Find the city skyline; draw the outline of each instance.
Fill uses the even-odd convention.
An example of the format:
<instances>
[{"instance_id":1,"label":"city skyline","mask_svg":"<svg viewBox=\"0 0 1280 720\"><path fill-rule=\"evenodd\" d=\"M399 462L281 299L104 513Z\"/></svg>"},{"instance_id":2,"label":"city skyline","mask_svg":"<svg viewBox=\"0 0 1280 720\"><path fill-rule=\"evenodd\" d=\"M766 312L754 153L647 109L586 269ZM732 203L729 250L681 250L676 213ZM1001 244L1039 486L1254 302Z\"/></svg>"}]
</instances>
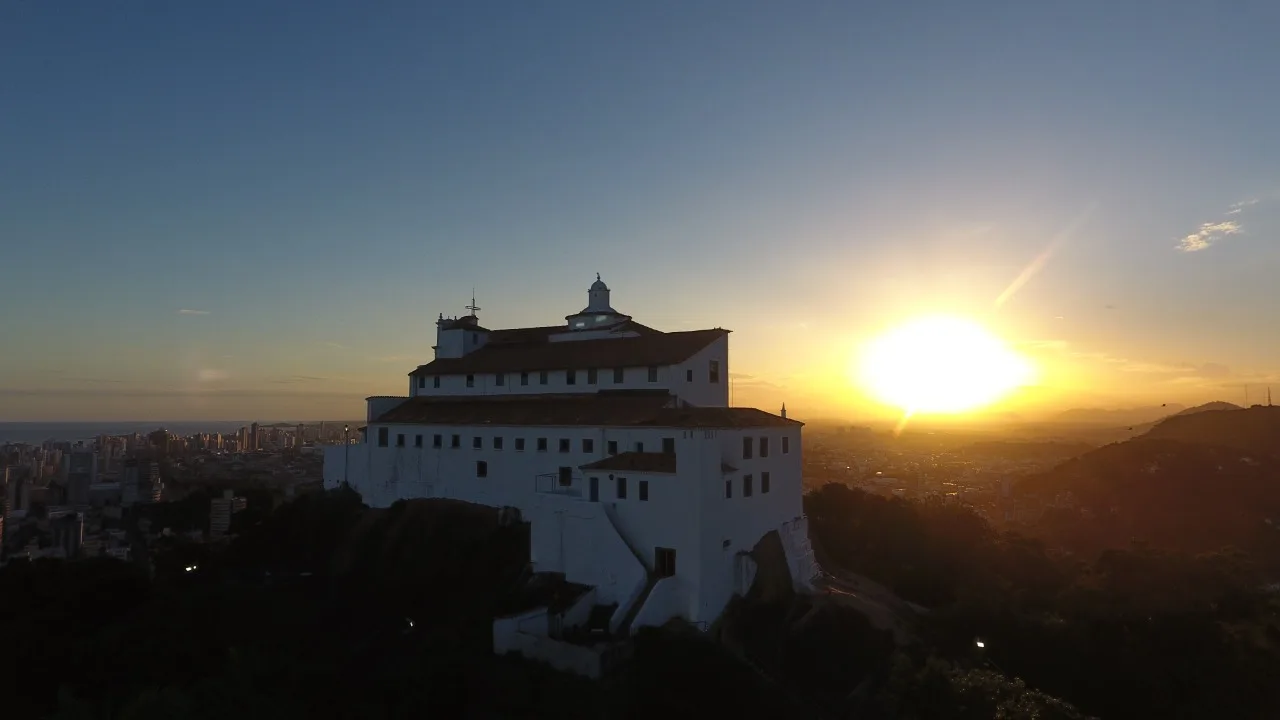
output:
<instances>
[{"instance_id":1,"label":"city skyline","mask_svg":"<svg viewBox=\"0 0 1280 720\"><path fill-rule=\"evenodd\" d=\"M995 2L868 8L846 3L651 3L612 12L590 2L443 5L307 3L305 11L237 2L147 10L86 3L14 4L0 10L0 50L10 111L0 115L0 237L5 239L0 271L0 421L326 419L361 416L366 395L403 393L411 369L430 360L436 316L463 314L473 290L488 328L552 325L581 308L596 271L610 284L617 309L658 330L731 329L734 404L787 408L801 418L874 414L850 371L863 343L912 318L945 312L978 321L1035 364L1036 382L992 409L1032 414L1073 407L1244 401L1244 386L1280 383L1280 340L1267 333L1280 257L1280 131L1266 71L1280 65L1280 49L1268 36L1280 9L1258 1L1222 9L1177 2L1158 15L1094 0L1065 7L1027 7Z\"/></svg>"}]
</instances>

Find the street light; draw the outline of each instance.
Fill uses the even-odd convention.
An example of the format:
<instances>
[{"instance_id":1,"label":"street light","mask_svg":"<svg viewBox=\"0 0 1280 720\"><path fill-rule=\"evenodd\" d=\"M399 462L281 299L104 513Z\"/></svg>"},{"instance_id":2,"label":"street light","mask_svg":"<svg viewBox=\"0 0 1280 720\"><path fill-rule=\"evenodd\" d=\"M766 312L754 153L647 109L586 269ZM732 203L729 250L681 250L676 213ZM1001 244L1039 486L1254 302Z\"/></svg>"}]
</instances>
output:
<instances>
[{"instance_id":1,"label":"street light","mask_svg":"<svg viewBox=\"0 0 1280 720\"><path fill-rule=\"evenodd\" d=\"M348 477L349 469L349 425L344 423L344 475L343 484L349 487L349 481Z\"/></svg>"},{"instance_id":2,"label":"street light","mask_svg":"<svg viewBox=\"0 0 1280 720\"><path fill-rule=\"evenodd\" d=\"M975 641L976 647L980 649L984 649L985 645L984 641L980 640L976 640L978 641Z\"/></svg>"}]
</instances>

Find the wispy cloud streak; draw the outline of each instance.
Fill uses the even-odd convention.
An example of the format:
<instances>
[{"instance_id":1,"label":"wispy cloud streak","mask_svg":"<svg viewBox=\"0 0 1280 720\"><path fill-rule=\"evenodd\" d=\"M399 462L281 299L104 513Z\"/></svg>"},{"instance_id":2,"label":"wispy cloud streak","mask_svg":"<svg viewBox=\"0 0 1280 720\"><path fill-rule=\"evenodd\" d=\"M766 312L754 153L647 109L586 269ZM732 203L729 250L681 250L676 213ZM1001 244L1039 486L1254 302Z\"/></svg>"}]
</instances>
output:
<instances>
[{"instance_id":1,"label":"wispy cloud streak","mask_svg":"<svg viewBox=\"0 0 1280 720\"><path fill-rule=\"evenodd\" d=\"M1243 229L1237 221L1224 221L1215 223L1204 223L1197 231L1182 238L1178 248L1182 252L1196 252L1205 250L1226 237L1242 233Z\"/></svg>"},{"instance_id":2,"label":"wispy cloud streak","mask_svg":"<svg viewBox=\"0 0 1280 720\"><path fill-rule=\"evenodd\" d=\"M176 311L181 315L204 316L212 314L211 312L206 310L190 309L184 309L186 308Z\"/></svg>"}]
</instances>

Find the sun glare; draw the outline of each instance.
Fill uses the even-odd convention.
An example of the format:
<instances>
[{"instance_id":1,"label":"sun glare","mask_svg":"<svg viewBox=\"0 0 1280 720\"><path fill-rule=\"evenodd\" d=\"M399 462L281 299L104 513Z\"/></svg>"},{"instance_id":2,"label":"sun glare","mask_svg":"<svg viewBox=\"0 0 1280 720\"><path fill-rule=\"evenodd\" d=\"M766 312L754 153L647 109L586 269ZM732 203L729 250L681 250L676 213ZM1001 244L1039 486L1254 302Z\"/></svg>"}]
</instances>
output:
<instances>
[{"instance_id":1,"label":"sun glare","mask_svg":"<svg viewBox=\"0 0 1280 720\"><path fill-rule=\"evenodd\" d=\"M878 400L897 407L908 413L956 413L978 409L997 401L1031 379L1033 372L1030 363L977 323L959 318L942 316L922 318L904 324L871 341L864 349L859 369L859 384Z\"/></svg>"}]
</instances>

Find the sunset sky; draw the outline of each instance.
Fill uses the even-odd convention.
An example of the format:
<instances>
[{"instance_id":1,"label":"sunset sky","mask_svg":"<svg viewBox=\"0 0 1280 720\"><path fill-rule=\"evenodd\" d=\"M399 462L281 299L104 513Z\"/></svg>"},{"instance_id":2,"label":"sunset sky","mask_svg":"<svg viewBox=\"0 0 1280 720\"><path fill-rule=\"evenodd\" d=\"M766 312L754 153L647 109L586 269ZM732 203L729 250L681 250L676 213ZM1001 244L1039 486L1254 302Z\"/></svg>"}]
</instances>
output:
<instances>
[{"instance_id":1,"label":"sunset sky","mask_svg":"<svg viewBox=\"0 0 1280 720\"><path fill-rule=\"evenodd\" d=\"M596 271L612 287L615 308L661 330L729 327L735 404L788 405L794 415L855 417L870 411L849 379L861 343L914 316L943 312L977 320L1028 356L1038 368L1037 381L1001 407L1028 414L1058 408L1243 399L1244 384L1280 383L1280 79L1280 2L927 2L903 3L650 0L646 2L62 2L0 2L0 420L150 419L317 419L361 416L365 395L403 393L410 369L430 359L437 313L462 314L474 288L485 326L551 325L583 307Z\"/></svg>"}]
</instances>

